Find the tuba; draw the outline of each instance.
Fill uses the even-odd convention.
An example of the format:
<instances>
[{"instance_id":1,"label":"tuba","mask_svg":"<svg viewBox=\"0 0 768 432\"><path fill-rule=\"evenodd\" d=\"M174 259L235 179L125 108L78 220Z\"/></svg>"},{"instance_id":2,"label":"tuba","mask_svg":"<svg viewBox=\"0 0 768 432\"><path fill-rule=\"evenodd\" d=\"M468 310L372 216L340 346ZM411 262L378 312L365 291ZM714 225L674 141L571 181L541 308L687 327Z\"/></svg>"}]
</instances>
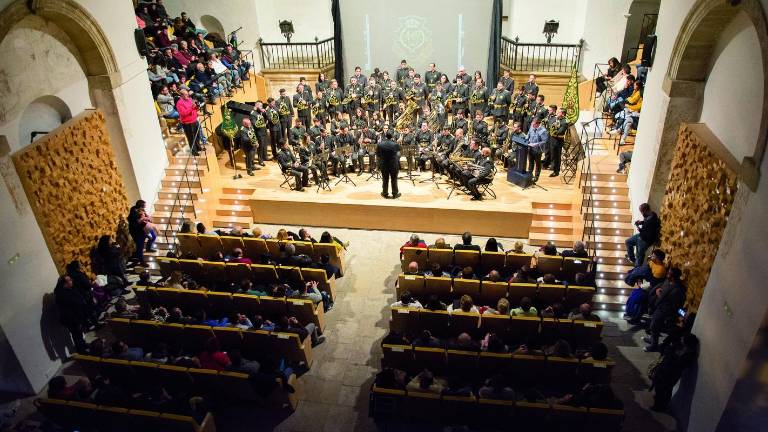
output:
<instances>
[{"instance_id":1,"label":"tuba","mask_svg":"<svg viewBox=\"0 0 768 432\"><path fill-rule=\"evenodd\" d=\"M418 104L411 98L409 98L405 108L403 112L397 120L395 127L395 131L402 132L403 128L413 123L415 119L416 112L418 108Z\"/></svg>"}]
</instances>

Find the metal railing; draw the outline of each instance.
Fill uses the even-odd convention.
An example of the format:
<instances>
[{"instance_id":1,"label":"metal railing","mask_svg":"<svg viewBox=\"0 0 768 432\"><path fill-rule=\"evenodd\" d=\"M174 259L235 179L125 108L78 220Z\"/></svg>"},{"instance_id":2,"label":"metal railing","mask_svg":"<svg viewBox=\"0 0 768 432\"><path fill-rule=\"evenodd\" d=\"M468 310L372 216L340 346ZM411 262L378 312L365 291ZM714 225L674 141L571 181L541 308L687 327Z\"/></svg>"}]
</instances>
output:
<instances>
[{"instance_id":1,"label":"metal railing","mask_svg":"<svg viewBox=\"0 0 768 432\"><path fill-rule=\"evenodd\" d=\"M578 44L556 44L519 42L518 37L513 40L502 36L501 43L500 64L509 70L516 71L549 72L569 73L579 65L584 41L580 40Z\"/></svg>"},{"instance_id":2,"label":"metal railing","mask_svg":"<svg viewBox=\"0 0 768 432\"><path fill-rule=\"evenodd\" d=\"M271 42L265 42L259 38L259 48L260 50L262 69L321 69L335 64L335 55L333 38L328 38L320 41L316 38L314 42L301 43Z\"/></svg>"},{"instance_id":3,"label":"metal railing","mask_svg":"<svg viewBox=\"0 0 768 432\"><path fill-rule=\"evenodd\" d=\"M602 138L602 117L597 117L586 123L582 123L582 130L581 137L584 154L584 159L582 160L581 175L579 183L579 187L582 191L582 202L579 213L583 216L584 224L582 238L591 256L595 256L596 250L595 243L595 219L594 206L593 179L591 163L595 142L597 139Z\"/></svg>"}]
</instances>

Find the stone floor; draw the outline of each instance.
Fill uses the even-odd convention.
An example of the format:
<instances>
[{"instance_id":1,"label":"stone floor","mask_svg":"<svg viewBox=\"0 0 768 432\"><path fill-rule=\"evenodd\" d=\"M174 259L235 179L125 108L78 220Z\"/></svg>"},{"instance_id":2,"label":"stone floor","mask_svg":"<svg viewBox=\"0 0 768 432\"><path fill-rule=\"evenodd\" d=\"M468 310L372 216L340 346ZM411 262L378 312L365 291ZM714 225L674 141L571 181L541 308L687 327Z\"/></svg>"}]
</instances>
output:
<instances>
[{"instance_id":1,"label":"stone floor","mask_svg":"<svg viewBox=\"0 0 768 432\"><path fill-rule=\"evenodd\" d=\"M347 255L347 274L338 281L337 298L334 308L326 314L326 342L314 349L315 359L312 368L299 378L301 387L300 402L297 411L290 415L277 418L247 407L238 406L216 414L218 431L362 431L385 430L384 425L376 425L368 416L368 393L382 357L380 341L388 331L388 306L395 301L394 285L399 269L398 249L408 238L411 233L339 229L332 229L334 235L350 243ZM618 314L602 313L605 324L603 336L612 357L617 363L613 376L614 389L624 402L626 411L625 431L675 431L675 422L672 416L652 412L647 409L652 403L652 394L647 391L646 369L648 365L657 355L642 352L642 331L630 328ZM387 426L386 430L426 430L422 425L417 428L401 424ZM423 233L422 237L430 245L439 235ZM275 232L282 227L262 225L264 232ZM516 239L499 239L508 250ZM309 228L314 237L319 238L323 228ZM459 236L445 236L447 242L453 244L459 241ZM477 237L474 242L483 246L487 237ZM30 412L22 407L19 412ZM290 230L299 227L284 227Z\"/></svg>"}]
</instances>

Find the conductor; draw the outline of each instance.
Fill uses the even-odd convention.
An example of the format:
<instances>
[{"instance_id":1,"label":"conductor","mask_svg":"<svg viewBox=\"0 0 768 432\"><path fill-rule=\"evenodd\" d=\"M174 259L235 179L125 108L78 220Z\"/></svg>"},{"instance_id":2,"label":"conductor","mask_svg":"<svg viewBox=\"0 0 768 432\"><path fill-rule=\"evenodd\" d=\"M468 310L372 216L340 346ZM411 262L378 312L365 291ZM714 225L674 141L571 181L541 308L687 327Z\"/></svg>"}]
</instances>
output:
<instances>
[{"instance_id":1,"label":"conductor","mask_svg":"<svg viewBox=\"0 0 768 432\"><path fill-rule=\"evenodd\" d=\"M399 169L399 163L400 145L393 141L391 132L386 132L384 139L377 143L376 154L380 164L380 168L382 176L382 189L381 196L385 198L390 198L388 191L389 183L391 180L392 198L397 199L402 195L398 192L397 177Z\"/></svg>"}]
</instances>

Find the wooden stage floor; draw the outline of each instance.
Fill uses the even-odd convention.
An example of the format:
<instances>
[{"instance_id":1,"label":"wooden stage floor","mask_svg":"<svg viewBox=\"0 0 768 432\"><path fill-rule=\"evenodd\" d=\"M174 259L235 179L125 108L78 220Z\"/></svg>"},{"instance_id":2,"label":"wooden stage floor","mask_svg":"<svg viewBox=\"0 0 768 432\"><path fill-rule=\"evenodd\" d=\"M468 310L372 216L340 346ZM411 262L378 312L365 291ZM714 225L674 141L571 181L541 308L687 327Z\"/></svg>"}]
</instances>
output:
<instances>
[{"instance_id":1,"label":"wooden stage floor","mask_svg":"<svg viewBox=\"0 0 768 432\"><path fill-rule=\"evenodd\" d=\"M355 172L349 176L356 185L339 181L334 177L330 177L331 191L320 190L311 182L303 193L279 187L283 179L276 162L270 161L251 178L241 169L242 179L232 180L233 172L224 153L218 159L219 174L217 178L220 188L256 189L250 197L250 205L255 223L283 224L459 234L467 230L480 235L528 238L534 202L571 204L578 195L576 185L565 185L560 178L548 178L549 171L543 171L540 183L547 191L537 188L523 189L506 181L506 171L500 168L493 183L496 199L487 198L481 201L471 201L469 196L455 191L448 200L449 188L444 178L437 188L432 182L421 183L418 181L432 176L428 171L416 178L415 185L409 180L399 179L398 184L402 196L397 200L381 198L381 180L371 179L368 173L358 176ZM240 157L238 167L245 167Z\"/></svg>"}]
</instances>

